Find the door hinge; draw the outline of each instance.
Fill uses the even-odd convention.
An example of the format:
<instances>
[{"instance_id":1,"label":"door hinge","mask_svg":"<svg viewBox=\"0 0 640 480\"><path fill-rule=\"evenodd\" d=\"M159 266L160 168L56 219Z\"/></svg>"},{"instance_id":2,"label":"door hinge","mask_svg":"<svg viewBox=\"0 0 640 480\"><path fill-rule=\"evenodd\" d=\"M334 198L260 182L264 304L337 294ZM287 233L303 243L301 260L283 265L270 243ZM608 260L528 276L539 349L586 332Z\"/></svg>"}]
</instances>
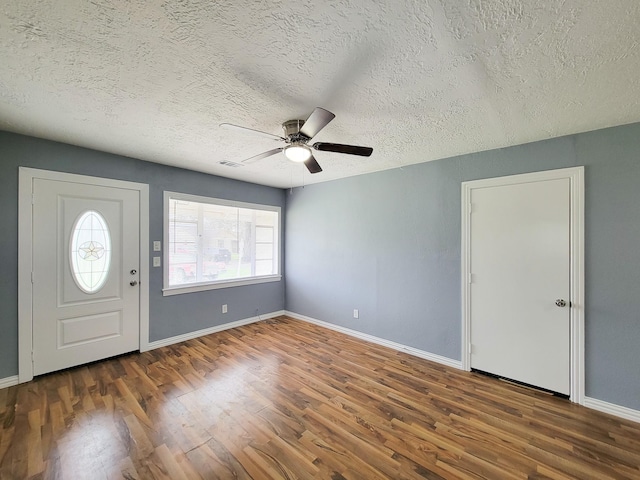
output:
<instances>
[{"instance_id":1,"label":"door hinge","mask_svg":"<svg viewBox=\"0 0 640 480\"><path fill-rule=\"evenodd\" d=\"M32 194L32 205L35 205L35 194Z\"/></svg>"},{"instance_id":2,"label":"door hinge","mask_svg":"<svg viewBox=\"0 0 640 480\"><path fill-rule=\"evenodd\" d=\"M32 271L31 273L31 282L33 285L34 281L34 275Z\"/></svg>"},{"instance_id":3,"label":"door hinge","mask_svg":"<svg viewBox=\"0 0 640 480\"><path fill-rule=\"evenodd\" d=\"M470 342L468 345L468 353L471 354L472 352L472 345Z\"/></svg>"}]
</instances>

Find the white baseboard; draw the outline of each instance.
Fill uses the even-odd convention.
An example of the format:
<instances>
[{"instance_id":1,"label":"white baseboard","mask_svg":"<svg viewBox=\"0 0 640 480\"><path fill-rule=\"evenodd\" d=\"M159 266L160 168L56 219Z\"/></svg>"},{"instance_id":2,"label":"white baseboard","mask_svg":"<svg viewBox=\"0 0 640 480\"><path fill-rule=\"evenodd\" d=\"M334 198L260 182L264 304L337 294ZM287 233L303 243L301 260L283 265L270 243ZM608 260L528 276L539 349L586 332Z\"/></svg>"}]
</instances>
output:
<instances>
[{"instance_id":1,"label":"white baseboard","mask_svg":"<svg viewBox=\"0 0 640 480\"><path fill-rule=\"evenodd\" d=\"M462 362L418 349L364 333L344 327L339 326L289 311L285 311L285 315L320 326L343 333L347 335L380 345L418 357L451 367L458 369L462 369Z\"/></svg>"},{"instance_id":2,"label":"white baseboard","mask_svg":"<svg viewBox=\"0 0 640 480\"><path fill-rule=\"evenodd\" d=\"M585 397L584 406L605 413L609 414L640 423L640 411L607 402L593 398Z\"/></svg>"},{"instance_id":3,"label":"white baseboard","mask_svg":"<svg viewBox=\"0 0 640 480\"><path fill-rule=\"evenodd\" d=\"M148 343L148 348L143 351L153 350L153 349L178 343L196 338L214 333L242 326L283 315L285 311L281 310L248 318L196 331Z\"/></svg>"},{"instance_id":4,"label":"white baseboard","mask_svg":"<svg viewBox=\"0 0 640 480\"><path fill-rule=\"evenodd\" d=\"M8 377L0 379L0 389L2 389L10 387L18 384L18 378L20 378L16 375L14 376Z\"/></svg>"}]
</instances>

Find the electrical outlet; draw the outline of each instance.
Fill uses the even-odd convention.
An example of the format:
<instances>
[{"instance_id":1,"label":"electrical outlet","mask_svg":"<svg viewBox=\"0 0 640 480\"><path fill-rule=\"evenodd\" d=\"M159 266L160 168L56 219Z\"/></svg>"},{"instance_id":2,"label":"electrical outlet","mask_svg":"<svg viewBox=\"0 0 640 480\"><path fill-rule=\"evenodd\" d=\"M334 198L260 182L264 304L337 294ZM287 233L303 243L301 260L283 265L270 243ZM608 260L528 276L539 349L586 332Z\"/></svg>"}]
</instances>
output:
<instances>
[{"instance_id":1,"label":"electrical outlet","mask_svg":"<svg viewBox=\"0 0 640 480\"><path fill-rule=\"evenodd\" d=\"M354 309L353 312L353 318L358 319L359 317L359 311L358 309Z\"/></svg>"},{"instance_id":2,"label":"electrical outlet","mask_svg":"<svg viewBox=\"0 0 640 480\"><path fill-rule=\"evenodd\" d=\"M157 256L156 256L154 257L153 258L153 267L160 267L161 265L161 257Z\"/></svg>"},{"instance_id":3,"label":"electrical outlet","mask_svg":"<svg viewBox=\"0 0 640 480\"><path fill-rule=\"evenodd\" d=\"M223 304L222 307L222 313L225 314L229 311L228 310L227 304Z\"/></svg>"},{"instance_id":4,"label":"electrical outlet","mask_svg":"<svg viewBox=\"0 0 640 480\"><path fill-rule=\"evenodd\" d=\"M153 244L153 251L161 251L161 242L159 241L154 241Z\"/></svg>"}]
</instances>

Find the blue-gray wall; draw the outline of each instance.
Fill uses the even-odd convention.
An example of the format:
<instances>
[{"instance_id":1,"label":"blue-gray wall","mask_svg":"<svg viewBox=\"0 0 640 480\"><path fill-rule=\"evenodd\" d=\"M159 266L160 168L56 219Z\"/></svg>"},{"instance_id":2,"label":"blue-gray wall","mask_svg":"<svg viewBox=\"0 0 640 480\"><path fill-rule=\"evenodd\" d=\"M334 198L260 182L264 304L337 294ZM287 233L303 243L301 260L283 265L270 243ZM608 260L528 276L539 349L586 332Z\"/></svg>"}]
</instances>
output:
<instances>
[{"instance_id":1,"label":"blue-gray wall","mask_svg":"<svg viewBox=\"0 0 640 480\"><path fill-rule=\"evenodd\" d=\"M287 197L286 234L286 309L294 312L457 360L461 358L461 328L460 245L461 225L460 184L464 181L581 165L585 165L586 219L586 396L640 410L640 229L640 123L514 147L468 155L294 189ZM360 319L352 318L354 308L359 309Z\"/></svg>"},{"instance_id":2,"label":"blue-gray wall","mask_svg":"<svg viewBox=\"0 0 640 480\"><path fill-rule=\"evenodd\" d=\"M72 146L0 131L0 203L5 221L0 231L0 262L2 273L0 277L0 379L15 375L18 371L17 313L18 191L18 167L22 166L145 183L150 185L150 242L163 239L163 191L167 190L241 201L280 206L284 214L285 195L282 190L194 172ZM162 268L150 268L150 342L254 316L256 312L267 313L282 310L284 306L284 281L162 297ZM228 304L229 313L221 315L221 304Z\"/></svg>"},{"instance_id":3,"label":"blue-gray wall","mask_svg":"<svg viewBox=\"0 0 640 480\"><path fill-rule=\"evenodd\" d=\"M286 303L283 282L165 297L161 297L162 269L151 269L150 288L151 341L253 316L257 308L262 313L285 309L454 359L460 359L460 185L462 181L580 165L586 165L586 394L591 397L640 410L640 348L640 227L640 123L520 146L463 156L296 189L292 193L0 131L0 200L7 223L0 231L0 258L4 275L0 276L0 379L17 374L17 199L18 165L148 183L150 187L150 241L162 239L162 191L167 190L282 206L286 203L285 226ZM230 312L222 318L220 304L228 303ZM354 307L360 309L360 320L351 318Z\"/></svg>"}]
</instances>

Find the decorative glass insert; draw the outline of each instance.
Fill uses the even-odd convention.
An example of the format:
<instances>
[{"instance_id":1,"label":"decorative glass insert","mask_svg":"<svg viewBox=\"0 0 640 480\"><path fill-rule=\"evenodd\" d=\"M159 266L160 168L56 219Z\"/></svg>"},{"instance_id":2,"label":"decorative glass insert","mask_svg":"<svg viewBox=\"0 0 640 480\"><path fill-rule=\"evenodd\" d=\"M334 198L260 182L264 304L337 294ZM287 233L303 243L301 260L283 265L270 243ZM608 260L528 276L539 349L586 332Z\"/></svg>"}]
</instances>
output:
<instances>
[{"instance_id":1,"label":"decorative glass insert","mask_svg":"<svg viewBox=\"0 0 640 480\"><path fill-rule=\"evenodd\" d=\"M70 260L74 281L80 289L87 293L96 293L102 288L108 278L111 256L111 246L110 233L104 217L96 211L88 210L81 214L77 219L71 232L70 245Z\"/></svg>"}]
</instances>

